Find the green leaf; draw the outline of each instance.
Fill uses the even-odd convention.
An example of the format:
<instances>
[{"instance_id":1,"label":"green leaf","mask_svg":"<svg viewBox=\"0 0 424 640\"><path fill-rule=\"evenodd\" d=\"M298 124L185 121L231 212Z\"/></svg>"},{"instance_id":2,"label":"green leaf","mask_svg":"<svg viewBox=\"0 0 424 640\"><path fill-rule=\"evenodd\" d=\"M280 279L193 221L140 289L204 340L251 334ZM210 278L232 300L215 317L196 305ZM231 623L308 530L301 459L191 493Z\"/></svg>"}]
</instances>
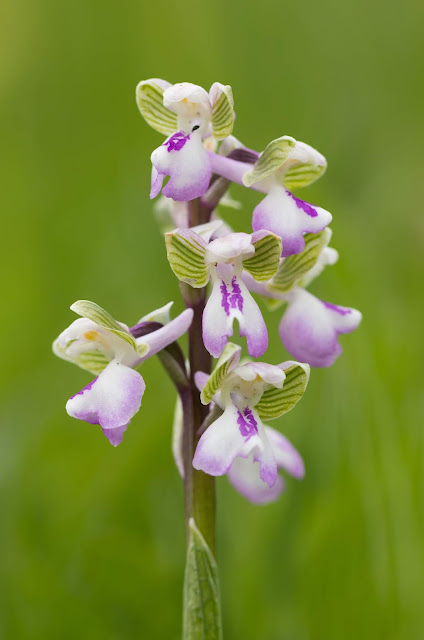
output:
<instances>
[{"instance_id":1,"label":"green leaf","mask_svg":"<svg viewBox=\"0 0 424 640\"><path fill-rule=\"evenodd\" d=\"M244 174L243 179L244 184L249 187L253 184L269 176L280 168L286 161L289 157L296 144L295 140L288 136L283 136L270 142L261 154L251 170Z\"/></svg>"},{"instance_id":2,"label":"green leaf","mask_svg":"<svg viewBox=\"0 0 424 640\"><path fill-rule=\"evenodd\" d=\"M280 260L282 249L282 242L280 237L270 232L252 243L255 249L254 255L243 262L243 268L249 272L255 280L264 282L270 280L277 272Z\"/></svg>"},{"instance_id":3,"label":"green leaf","mask_svg":"<svg viewBox=\"0 0 424 640\"><path fill-rule=\"evenodd\" d=\"M317 180L326 171L326 165L319 165L312 163L300 163L289 168L285 174L283 182L284 186L290 191L299 188L308 186Z\"/></svg>"},{"instance_id":4,"label":"green leaf","mask_svg":"<svg viewBox=\"0 0 424 640\"><path fill-rule=\"evenodd\" d=\"M314 267L322 251L327 245L331 236L331 232L328 228L317 234L306 234L304 237L305 243L305 247L302 253L289 256L281 262L277 272L267 287L272 292L281 293L285 293L292 289L301 278Z\"/></svg>"},{"instance_id":5,"label":"green leaf","mask_svg":"<svg viewBox=\"0 0 424 640\"><path fill-rule=\"evenodd\" d=\"M224 348L214 370L209 377L207 382L201 393L200 397L202 404L207 405L212 401L214 395L221 387L224 379L231 369L236 367L240 359L241 347L230 342L228 342Z\"/></svg>"},{"instance_id":6,"label":"green leaf","mask_svg":"<svg viewBox=\"0 0 424 640\"><path fill-rule=\"evenodd\" d=\"M222 140L232 133L234 121L234 101L231 86L219 83L215 83L211 88L210 94L212 105L212 132L214 137L218 140Z\"/></svg>"},{"instance_id":7,"label":"green leaf","mask_svg":"<svg viewBox=\"0 0 424 640\"><path fill-rule=\"evenodd\" d=\"M284 382L283 387L279 389L272 387L265 391L259 402L255 407L261 419L266 420L275 419L291 410L302 397L306 389L309 380L310 368L308 364L290 361L284 364L283 369L286 375Z\"/></svg>"},{"instance_id":8,"label":"green leaf","mask_svg":"<svg viewBox=\"0 0 424 640\"><path fill-rule=\"evenodd\" d=\"M183 640L222 640L223 636L221 617L221 609L219 585L217 565L212 553L192 518L188 524L190 530L184 581L183 606Z\"/></svg>"},{"instance_id":9,"label":"green leaf","mask_svg":"<svg viewBox=\"0 0 424 640\"><path fill-rule=\"evenodd\" d=\"M171 85L163 80L157 79L149 79L138 84L136 88L136 99L139 110L146 121L151 127L162 134L169 135L177 131L178 127L176 114L172 112L163 105L163 94L166 87Z\"/></svg>"},{"instance_id":10,"label":"green leaf","mask_svg":"<svg viewBox=\"0 0 424 640\"><path fill-rule=\"evenodd\" d=\"M191 230L187 229L184 230L180 229L165 234L165 238L168 260L173 271L177 278L182 281L187 283L196 288L205 287L209 279L209 269L205 263L206 247L206 242L197 234Z\"/></svg>"},{"instance_id":11,"label":"green leaf","mask_svg":"<svg viewBox=\"0 0 424 640\"><path fill-rule=\"evenodd\" d=\"M137 346L133 336L106 311L95 303L87 300L80 300L71 305L71 310L88 319L114 334L126 342L137 352Z\"/></svg>"}]
</instances>

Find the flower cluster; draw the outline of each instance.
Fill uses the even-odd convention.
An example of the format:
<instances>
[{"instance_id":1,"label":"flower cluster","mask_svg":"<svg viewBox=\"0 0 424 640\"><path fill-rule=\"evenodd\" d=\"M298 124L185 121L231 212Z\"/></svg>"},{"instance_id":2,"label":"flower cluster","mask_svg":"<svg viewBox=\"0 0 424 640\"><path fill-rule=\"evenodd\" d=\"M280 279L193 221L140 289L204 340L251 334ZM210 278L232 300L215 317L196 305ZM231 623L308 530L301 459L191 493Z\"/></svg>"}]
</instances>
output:
<instances>
[{"instance_id":1,"label":"flower cluster","mask_svg":"<svg viewBox=\"0 0 424 640\"><path fill-rule=\"evenodd\" d=\"M203 345L212 357L219 359L212 373L192 370L202 404L211 406L209 416L214 416L198 440L192 463L194 468L214 476L227 474L233 486L255 503L274 500L284 487L278 468L300 479L305 472L301 456L284 436L261 421L275 419L292 409L302 396L308 383L310 367L329 367L341 353L339 334L352 332L361 322L360 311L320 300L306 290L314 278L338 259L337 251L330 247L332 215L325 209L300 199L292 192L314 182L326 171L326 159L315 149L286 135L270 142L261 153L248 148L232 135L235 117L231 87L215 82L209 91L190 83L171 84L158 78L140 82L136 90L137 107L148 124L167 138L152 154L151 199L162 194L157 211L164 229L167 255L172 271L187 288L209 291L201 318ZM194 313L190 307L174 320L169 319L169 305L145 317L131 330L93 303L81 301L70 307L81 315L54 343L55 353L98 376L66 403L69 415L100 426L113 445L119 444L133 415L138 411L146 384L136 368L148 357L169 347L190 328ZM248 356L260 359L268 349L268 331L260 308L252 293L273 308L286 305L279 328L282 344L296 361L290 360L277 365L248 361L240 365L241 347L229 342L237 319L240 336L246 338ZM238 183L263 195L252 214L251 230L236 233L219 218L218 204L238 206L227 194L230 183ZM182 418L178 413L174 427L174 454L182 474ZM190 211L194 201L205 215L193 223ZM190 380L184 360L180 366Z\"/></svg>"}]
</instances>

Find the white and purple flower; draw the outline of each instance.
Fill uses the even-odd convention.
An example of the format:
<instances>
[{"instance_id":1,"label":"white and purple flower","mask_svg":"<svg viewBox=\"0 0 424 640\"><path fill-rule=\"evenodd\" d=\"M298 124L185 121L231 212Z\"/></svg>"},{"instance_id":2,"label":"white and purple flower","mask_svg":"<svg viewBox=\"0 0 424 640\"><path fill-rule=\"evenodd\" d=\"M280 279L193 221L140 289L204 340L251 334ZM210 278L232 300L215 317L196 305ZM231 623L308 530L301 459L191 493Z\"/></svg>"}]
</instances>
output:
<instances>
[{"instance_id":1,"label":"white and purple flower","mask_svg":"<svg viewBox=\"0 0 424 640\"><path fill-rule=\"evenodd\" d=\"M200 439L193 460L193 467L214 476L227 474L234 487L253 502L261 503L275 500L284 488L284 481L278 474L278 469L283 469L295 477L300 478L304 475L303 461L298 453L285 437L263 424L262 419L274 419L292 409L302 396L308 383L309 365L290 361L276 366L258 362L239 365L241 348L229 343L218 362L216 368L209 378L201 373L196 374L196 382L202 390L201 400L205 405L215 401L223 410L223 414L209 426Z\"/></svg>"},{"instance_id":2,"label":"white and purple flower","mask_svg":"<svg viewBox=\"0 0 424 640\"><path fill-rule=\"evenodd\" d=\"M241 277L243 269L248 271L256 281L268 280L277 271L281 249L281 242L278 236L268 231L258 231L253 234L233 233L215 239L208 243L208 237L198 235L202 227L194 229L178 229L165 235L168 257L171 267L178 278L194 287L203 287L212 279L212 290L203 313L203 339L206 349L215 357L219 356L233 332L233 323L236 318L240 327L240 336L246 336L249 355L259 357L265 353L268 345L268 336L266 326L258 306L250 294Z\"/></svg>"},{"instance_id":3,"label":"white and purple flower","mask_svg":"<svg viewBox=\"0 0 424 640\"><path fill-rule=\"evenodd\" d=\"M212 171L210 159L203 141L212 137L216 140L222 140L231 133L234 119L233 102L231 87L215 82L208 93L200 86L190 83L180 83L172 85L163 80L152 79L139 83L136 92L137 103L143 116L152 127L169 136L161 146L154 150L151 156L152 164L151 198L156 197L161 190L164 196L177 201L189 201L204 194L209 186ZM163 182L166 176L170 176L168 183L163 187Z\"/></svg>"},{"instance_id":4,"label":"white and purple flower","mask_svg":"<svg viewBox=\"0 0 424 640\"><path fill-rule=\"evenodd\" d=\"M361 321L362 315L358 310L321 301L304 289L328 265L334 264L338 258L338 252L328 246L332 234L329 228L318 234L309 234L305 236L305 248L302 254L282 259L277 272L269 282L258 283L247 273L243 272L243 281L250 290L262 296L288 304L279 326L279 332L283 344L292 356L315 367L330 367L342 351L338 338L340 334L349 333L356 329Z\"/></svg>"},{"instance_id":5,"label":"white and purple flower","mask_svg":"<svg viewBox=\"0 0 424 640\"><path fill-rule=\"evenodd\" d=\"M82 300L72 304L71 309L82 316L73 322L54 342L53 350L56 355L75 364L97 376L84 388L68 400L66 408L69 415L92 424L99 424L113 446L120 444L130 421L140 407L145 385L143 378L135 369L147 358L161 350L176 340L187 331L192 321L193 311L188 309L171 321L141 338L134 338L127 325L117 322L103 309L94 303ZM169 304L143 318L140 322L169 320Z\"/></svg>"}]
</instances>

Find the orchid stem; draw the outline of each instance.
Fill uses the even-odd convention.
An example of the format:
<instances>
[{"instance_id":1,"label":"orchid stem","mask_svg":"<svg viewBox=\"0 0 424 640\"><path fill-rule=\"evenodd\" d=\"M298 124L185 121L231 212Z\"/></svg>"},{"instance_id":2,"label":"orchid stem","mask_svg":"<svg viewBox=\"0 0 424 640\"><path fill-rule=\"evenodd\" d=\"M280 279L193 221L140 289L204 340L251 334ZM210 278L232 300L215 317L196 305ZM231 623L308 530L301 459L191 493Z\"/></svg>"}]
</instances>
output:
<instances>
[{"instance_id":1,"label":"orchid stem","mask_svg":"<svg viewBox=\"0 0 424 640\"><path fill-rule=\"evenodd\" d=\"M196 289L185 283L181 283L181 290L186 306L193 309L194 315L192 323L188 332L189 344L190 379L190 388L181 392L184 424L183 443L184 481L186 531L188 536L190 518L194 518L197 526L214 555L216 548L215 520L216 516L215 493L215 479L201 471L195 470L192 464L194 454L199 438L198 431L206 417L209 409L200 403L200 395L194 381L194 375L198 370L210 374L211 366L211 357L204 346L202 338L202 317L206 302L206 288ZM201 203L200 198L189 202L189 216L190 226L195 226L209 221L211 211Z\"/></svg>"}]
</instances>

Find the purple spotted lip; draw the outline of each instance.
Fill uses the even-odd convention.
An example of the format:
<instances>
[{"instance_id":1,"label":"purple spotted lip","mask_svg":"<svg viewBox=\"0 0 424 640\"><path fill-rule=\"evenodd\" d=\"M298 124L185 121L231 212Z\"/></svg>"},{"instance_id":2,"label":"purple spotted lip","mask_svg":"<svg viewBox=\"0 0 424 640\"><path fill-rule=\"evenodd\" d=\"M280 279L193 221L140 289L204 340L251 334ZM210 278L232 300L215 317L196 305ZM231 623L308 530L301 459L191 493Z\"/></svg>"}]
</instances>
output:
<instances>
[{"instance_id":1,"label":"purple spotted lip","mask_svg":"<svg viewBox=\"0 0 424 640\"><path fill-rule=\"evenodd\" d=\"M170 137L163 145L167 147L168 152L175 151L179 151L183 148L186 143L190 138L190 135L185 136L183 132L177 132Z\"/></svg>"},{"instance_id":2,"label":"purple spotted lip","mask_svg":"<svg viewBox=\"0 0 424 640\"><path fill-rule=\"evenodd\" d=\"M257 423L250 408L246 407L242 412L238 409L238 417L237 422L241 435L248 441L250 438L258 433Z\"/></svg>"},{"instance_id":3,"label":"purple spotted lip","mask_svg":"<svg viewBox=\"0 0 424 640\"><path fill-rule=\"evenodd\" d=\"M228 317L231 309L239 309L242 313L243 309L243 302L244 302L240 287L236 280L236 276L233 276L231 283L231 290L228 289L226 284L222 279L220 289L222 296L221 301L221 305L225 312Z\"/></svg>"}]
</instances>

